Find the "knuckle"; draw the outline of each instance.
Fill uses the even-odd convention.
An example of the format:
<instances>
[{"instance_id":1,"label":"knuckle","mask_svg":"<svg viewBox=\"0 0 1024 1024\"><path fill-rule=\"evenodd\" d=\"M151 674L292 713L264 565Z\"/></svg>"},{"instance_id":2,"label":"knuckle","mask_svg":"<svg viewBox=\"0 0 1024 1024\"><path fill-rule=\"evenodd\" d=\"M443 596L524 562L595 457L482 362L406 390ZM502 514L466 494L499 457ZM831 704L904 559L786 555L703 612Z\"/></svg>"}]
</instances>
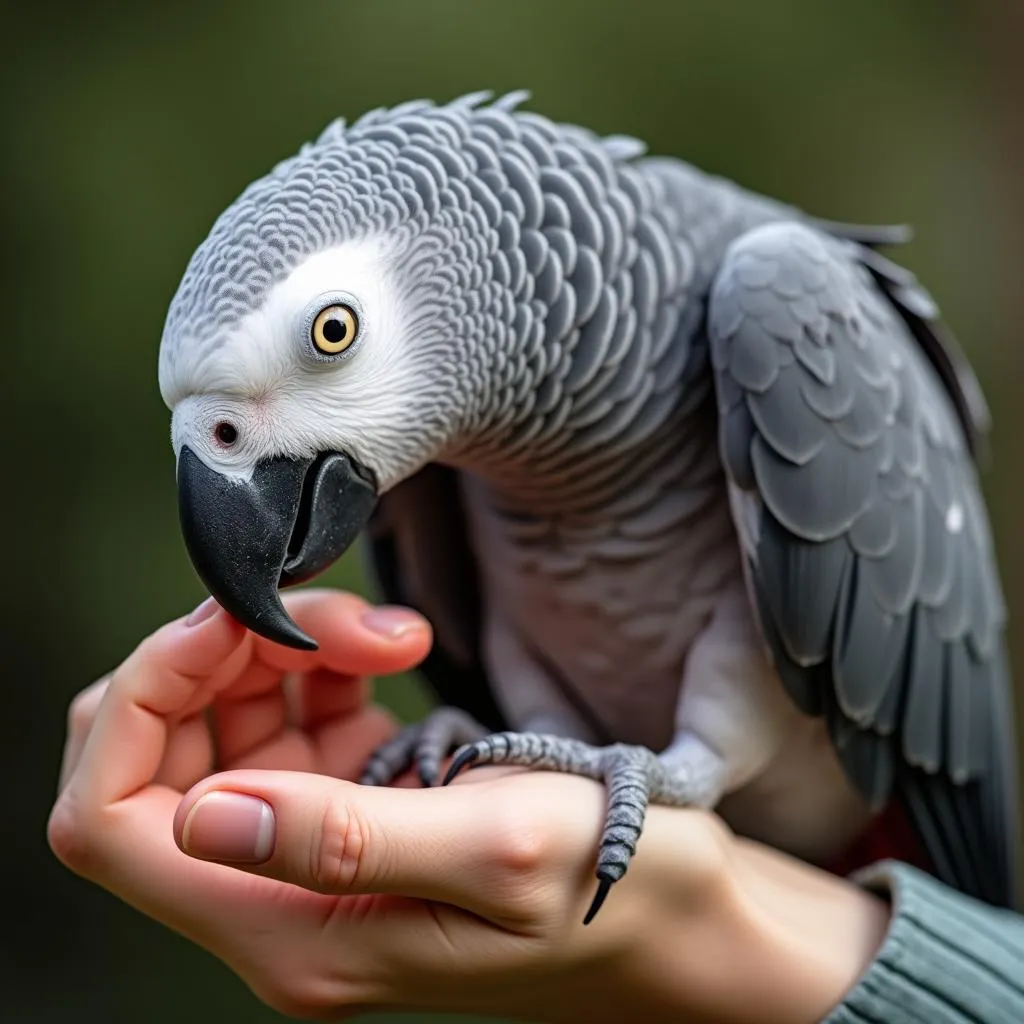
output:
<instances>
[{"instance_id":1,"label":"knuckle","mask_svg":"<svg viewBox=\"0 0 1024 1024\"><path fill-rule=\"evenodd\" d=\"M344 1021L355 1015L364 1001L358 998L354 988L327 975L319 976L301 964L293 963L287 973L279 968L247 971L247 984L256 997L275 1012L292 1019L317 1021Z\"/></svg>"},{"instance_id":2,"label":"knuckle","mask_svg":"<svg viewBox=\"0 0 1024 1024\"><path fill-rule=\"evenodd\" d=\"M51 813L47 825L47 841L53 853L64 865L77 874L85 876L89 875L95 859L95 853L91 832L85 823L80 809L72 796L66 793L58 799Z\"/></svg>"},{"instance_id":3,"label":"knuckle","mask_svg":"<svg viewBox=\"0 0 1024 1024\"><path fill-rule=\"evenodd\" d=\"M301 1020L315 1019L312 1014L299 983L274 978L260 977L249 981L249 987L260 1001L276 1012L286 1017Z\"/></svg>"},{"instance_id":4,"label":"knuckle","mask_svg":"<svg viewBox=\"0 0 1024 1024\"><path fill-rule=\"evenodd\" d=\"M342 807L339 801L329 797L325 802L320 818L320 825L311 848L310 875L316 890L326 893L343 892L367 883L369 871L370 826L365 816L352 804Z\"/></svg>"},{"instance_id":5,"label":"knuckle","mask_svg":"<svg viewBox=\"0 0 1024 1024\"><path fill-rule=\"evenodd\" d=\"M532 806L524 803L512 792L496 798L491 809L495 826L492 832L493 843L490 853L491 860L499 869L515 877L534 876L551 864L553 849L553 840L547 823L542 816L534 813Z\"/></svg>"},{"instance_id":6,"label":"knuckle","mask_svg":"<svg viewBox=\"0 0 1024 1024\"><path fill-rule=\"evenodd\" d=\"M72 700L68 708L67 723L69 733L76 734L88 732L91 728L107 685L107 680L102 680L98 683L94 684L77 694Z\"/></svg>"}]
</instances>

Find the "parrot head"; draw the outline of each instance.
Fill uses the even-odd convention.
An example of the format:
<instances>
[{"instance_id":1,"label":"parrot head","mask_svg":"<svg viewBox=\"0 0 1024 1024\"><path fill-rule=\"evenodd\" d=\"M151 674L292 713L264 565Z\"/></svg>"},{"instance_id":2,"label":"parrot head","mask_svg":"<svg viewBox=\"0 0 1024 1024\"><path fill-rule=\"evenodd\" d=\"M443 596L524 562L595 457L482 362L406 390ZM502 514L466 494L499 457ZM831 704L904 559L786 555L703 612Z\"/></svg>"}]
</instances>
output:
<instances>
[{"instance_id":1,"label":"parrot head","mask_svg":"<svg viewBox=\"0 0 1024 1024\"><path fill-rule=\"evenodd\" d=\"M251 185L223 212L191 258L167 315L160 349L159 378L162 397L171 410L182 531L193 565L214 598L244 625L283 644L314 649L316 644L289 618L279 598L278 588L311 579L341 556L368 522L379 495L426 464L483 440L490 425L508 411L517 376L504 339L513 332L516 313L509 262L517 254L500 248L503 209L483 185L465 145L471 113L482 97L474 95L441 109L424 102L370 115L349 127L335 121L316 141ZM502 100L509 110L519 95Z\"/></svg>"}]
</instances>

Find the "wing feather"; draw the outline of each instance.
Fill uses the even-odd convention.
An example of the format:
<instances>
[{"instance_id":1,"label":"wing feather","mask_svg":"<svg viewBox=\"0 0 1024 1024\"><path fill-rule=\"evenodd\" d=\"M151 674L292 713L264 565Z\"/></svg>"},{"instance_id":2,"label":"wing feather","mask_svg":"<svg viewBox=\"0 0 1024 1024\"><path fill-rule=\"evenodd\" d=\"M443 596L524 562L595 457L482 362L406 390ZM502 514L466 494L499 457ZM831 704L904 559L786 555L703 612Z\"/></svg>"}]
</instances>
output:
<instances>
[{"instance_id":1,"label":"wing feather","mask_svg":"<svg viewBox=\"0 0 1024 1024\"><path fill-rule=\"evenodd\" d=\"M901 800L940 875L949 883L995 904L1013 903L1016 754L1003 635L1005 613L987 519L973 458L989 418L971 368L939 323L935 305L910 274L865 247L887 236L837 225L833 236L808 224L777 222L755 229L733 243L715 277L708 308L708 329L720 411L722 456L735 500L731 503L748 559L748 584L763 634L784 684L798 706L824 716L843 768L875 809ZM760 517L751 528L749 508Z\"/></svg>"}]
</instances>

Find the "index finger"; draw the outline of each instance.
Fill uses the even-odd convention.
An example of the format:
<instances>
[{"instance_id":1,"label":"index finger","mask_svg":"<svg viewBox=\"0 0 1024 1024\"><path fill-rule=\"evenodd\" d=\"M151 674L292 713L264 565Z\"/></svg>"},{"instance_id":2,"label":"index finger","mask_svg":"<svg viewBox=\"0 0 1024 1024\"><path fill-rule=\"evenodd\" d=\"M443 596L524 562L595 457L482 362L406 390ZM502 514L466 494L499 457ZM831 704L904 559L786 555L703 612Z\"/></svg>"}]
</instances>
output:
<instances>
[{"instance_id":1,"label":"index finger","mask_svg":"<svg viewBox=\"0 0 1024 1024\"><path fill-rule=\"evenodd\" d=\"M204 690L212 694L238 677L252 658L252 635L219 608L213 616L192 627L183 618L169 623L144 640L113 674L80 758L64 792L86 813L118 802L150 783L158 772L167 744L171 720Z\"/></svg>"}]
</instances>

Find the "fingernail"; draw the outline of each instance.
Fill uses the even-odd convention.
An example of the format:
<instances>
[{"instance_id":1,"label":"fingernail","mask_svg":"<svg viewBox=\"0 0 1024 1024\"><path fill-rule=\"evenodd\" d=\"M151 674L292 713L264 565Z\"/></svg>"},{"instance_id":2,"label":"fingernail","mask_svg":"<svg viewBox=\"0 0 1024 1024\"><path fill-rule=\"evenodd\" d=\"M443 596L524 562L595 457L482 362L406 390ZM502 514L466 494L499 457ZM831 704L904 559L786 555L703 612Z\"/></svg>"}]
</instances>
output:
<instances>
[{"instance_id":1,"label":"fingernail","mask_svg":"<svg viewBox=\"0 0 1024 1024\"><path fill-rule=\"evenodd\" d=\"M228 791L215 791L202 796L191 809L182 827L182 846L189 855L202 859L238 863L261 863L267 860L273 851L275 839L275 820L273 811L269 804L257 797Z\"/></svg>"},{"instance_id":2,"label":"fingernail","mask_svg":"<svg viewBox=\"0 0 1024 1024\"><path fill-rule=\"evenodd\" d=\"M190 627L194 627L211 618L220 607L213 597L209 597L193 610L186 620L186 625Z\"/></svg>"},{"instance_id":3,"label":"fingernail","mask_svg":"<svg viewBox=\"0 0 1024 1024\"><path fill-rule=\"evenodd\" d=\"M408 609L396 606L381 606L369 609L362 615L362 621L365 626L372 631L392 639L396 639L412 631L423 627L423 619L417 614Z\"/></svg>"}]
</instances>

